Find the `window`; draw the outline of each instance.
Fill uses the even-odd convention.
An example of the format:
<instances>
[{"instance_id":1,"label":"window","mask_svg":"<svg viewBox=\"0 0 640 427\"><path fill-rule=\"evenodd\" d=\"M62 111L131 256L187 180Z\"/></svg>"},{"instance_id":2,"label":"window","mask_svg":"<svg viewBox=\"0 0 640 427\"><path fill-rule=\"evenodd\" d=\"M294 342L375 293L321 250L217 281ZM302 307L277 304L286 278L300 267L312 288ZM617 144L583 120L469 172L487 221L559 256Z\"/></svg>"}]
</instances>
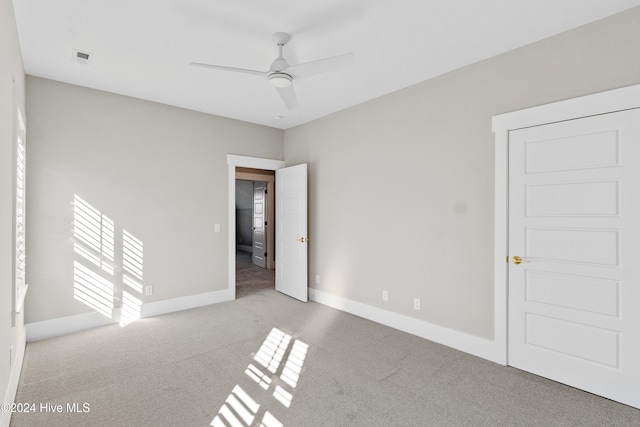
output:
<instances>
[{"instance_id":1,"label":"window","mask_svg":"<svg viewBox=\"0 0 640 427\"><path fill-rule=\"evenodd\" d=\"M26 220L25 216L26 210L26 147L25 143L26 135L26 128L23 114L19 106L15 105L14 109L15 121L15 168L14 181L15 195L14 204L15 210L14 227L15 243L15 255L13 312L16 314L21 312L27 288L25 271L26 261L26 253L25 249L26 243Z\"/></svg>"}]
</instances>

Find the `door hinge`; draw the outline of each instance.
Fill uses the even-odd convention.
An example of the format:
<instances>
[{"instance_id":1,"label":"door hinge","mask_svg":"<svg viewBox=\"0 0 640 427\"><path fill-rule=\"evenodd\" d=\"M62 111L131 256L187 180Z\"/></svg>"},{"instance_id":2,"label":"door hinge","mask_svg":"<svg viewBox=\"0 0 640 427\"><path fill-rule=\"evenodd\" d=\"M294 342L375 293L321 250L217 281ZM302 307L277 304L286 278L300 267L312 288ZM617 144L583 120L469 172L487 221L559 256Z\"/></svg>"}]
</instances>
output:
<instances>
[{"instance_id":1,"label":"door hinge","mask_svg":"<svg viewBox=\"0 0 640 427\"><path fill-rule=\"evenodd\" d=\"M266 256L268 255L265 251L264 256L264 257L268 257Z\"/></svg>"}]
</instances>

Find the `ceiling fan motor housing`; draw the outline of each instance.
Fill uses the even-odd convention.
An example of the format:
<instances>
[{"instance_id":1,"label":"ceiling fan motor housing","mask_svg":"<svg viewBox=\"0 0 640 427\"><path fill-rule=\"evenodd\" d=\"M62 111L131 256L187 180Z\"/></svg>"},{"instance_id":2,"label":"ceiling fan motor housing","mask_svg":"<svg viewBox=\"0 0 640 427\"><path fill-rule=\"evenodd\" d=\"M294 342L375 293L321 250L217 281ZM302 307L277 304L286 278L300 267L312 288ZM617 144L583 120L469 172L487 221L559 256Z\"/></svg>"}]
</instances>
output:
<instances>
[{"instance_id":1,"label":"ceiling fan motor housing","mask_svg":"<svg viewBox=\"0 0 640 427\"><path fill-rule=\"evenodd\" d=\"M293 79L291 75L285 73L279 72L276 72L269 74L268 79L271 85L277 88L290 87Z\"/></svg>"}]
</instances>

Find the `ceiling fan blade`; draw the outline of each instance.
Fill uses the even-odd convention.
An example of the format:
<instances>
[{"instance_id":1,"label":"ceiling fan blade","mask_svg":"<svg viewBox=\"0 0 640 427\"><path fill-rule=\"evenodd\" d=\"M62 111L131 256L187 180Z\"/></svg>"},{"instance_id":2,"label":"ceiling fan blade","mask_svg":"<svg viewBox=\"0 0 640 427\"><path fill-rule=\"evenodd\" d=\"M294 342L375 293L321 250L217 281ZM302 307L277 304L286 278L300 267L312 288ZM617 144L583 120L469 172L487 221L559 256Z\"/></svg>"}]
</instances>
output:
<instances>
[{"instance_id":1,"label":"ceiling fan blade","mask_svg":"<svg viewBox=\"0 0 640 427\"><path fill-rule=\"evenodd\" d=\"M269 74L269 72L266 72L254 70L239 68L210 64L194 62L191 62L190 65L195 66L206 68L221 70L225 71L238 72L242 73L255 75L263 77L267 77Z\"/></svg>"},{"instance_id":2,"label":"ceiling fan blade","mask_svg":"<svg viewBox=\"0 0 640 427\"><path fill-rule=\"evenodd\" d=\"M293 85L289 85L291 86L279 88L281 87L275 88L286 106L290 110L294 110L297 106L297 100Z\"/></svg>"},{"instance_id":3,"label":"ceiling fan blade","mask_svg":"<svg viewBox=\"0 0 640 427\"><path fill-rule=\"evenodd\" d=\"M331 70L340 67L352 64L354 61L354 53L349 53L347 54L339 55L310 62L294 65L289 67L286 72L291 74L297 78L303 78L323 73Z\"/></svg>"}]
</instances>

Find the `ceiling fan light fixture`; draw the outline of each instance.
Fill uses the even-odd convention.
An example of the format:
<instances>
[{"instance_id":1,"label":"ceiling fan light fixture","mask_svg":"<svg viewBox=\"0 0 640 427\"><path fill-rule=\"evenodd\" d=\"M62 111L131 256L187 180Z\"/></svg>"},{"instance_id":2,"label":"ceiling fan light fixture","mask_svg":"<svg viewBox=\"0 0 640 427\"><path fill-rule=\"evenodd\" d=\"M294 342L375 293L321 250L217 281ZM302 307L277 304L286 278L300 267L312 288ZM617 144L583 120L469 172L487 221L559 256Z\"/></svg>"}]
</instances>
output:
<instances>
[{"instance_id":1,"label":"ceiling fan light fixture","mask_svg":"<svg viewBox=\"0 0 640 427\"><path fill-rule=\"evenodd\" d=\"M288 87L292 85L292 78L290 75L283 73L272 73L268 78L270 83L273 87L280 88L284 88Z\"/></svg>"}]
</instances>

